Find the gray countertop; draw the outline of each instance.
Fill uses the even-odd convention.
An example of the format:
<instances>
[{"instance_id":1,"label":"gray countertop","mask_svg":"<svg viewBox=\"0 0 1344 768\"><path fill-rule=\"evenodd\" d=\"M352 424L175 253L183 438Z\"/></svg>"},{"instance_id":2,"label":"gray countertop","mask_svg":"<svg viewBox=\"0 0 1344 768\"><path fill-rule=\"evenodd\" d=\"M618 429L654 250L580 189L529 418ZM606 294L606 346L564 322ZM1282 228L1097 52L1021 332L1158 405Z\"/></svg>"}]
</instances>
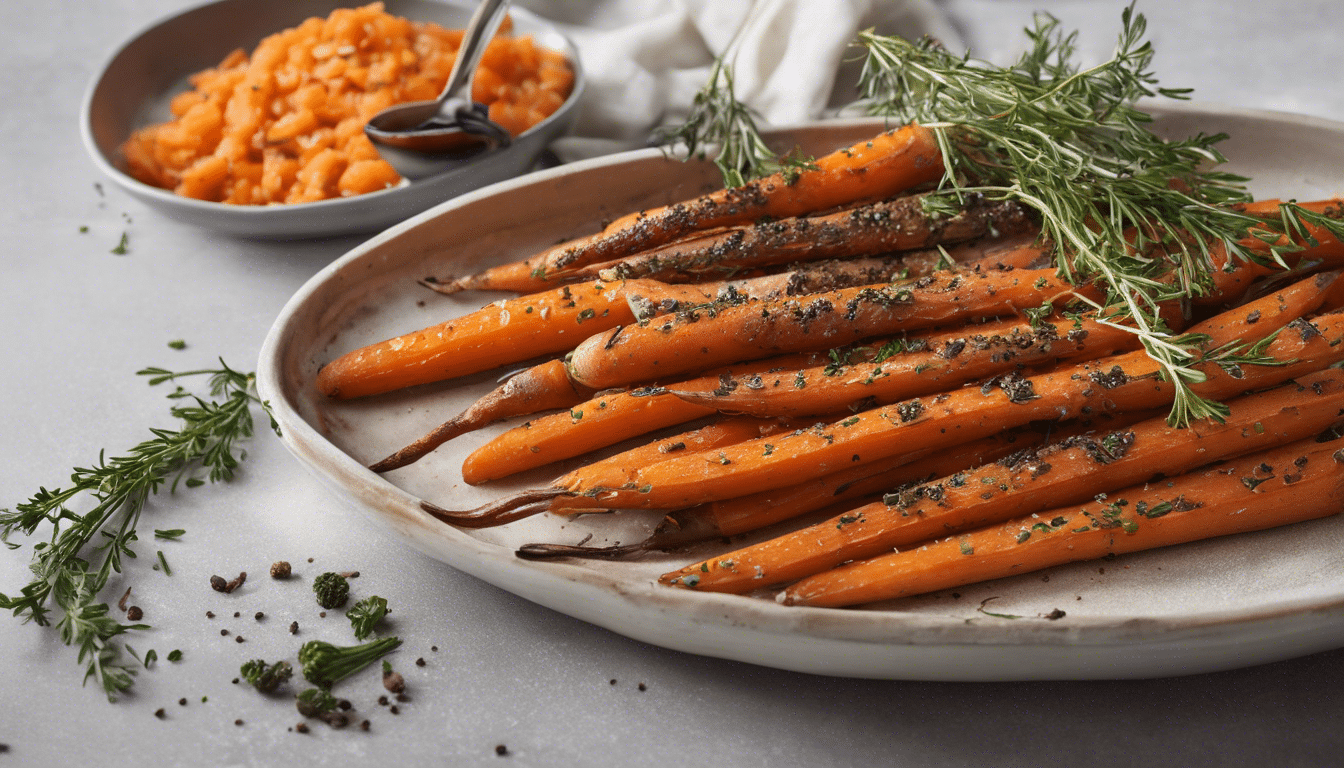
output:
<instances>
[{"instance_id":1,"label":"gray countertop","mask_svg":"<svg viewBox=\"0 0 1344 768\"><path fill-rule=\"evenodd\" d=\"M1344 650L1252 668L1162 680L953 684L816 677L668 651L616 635L534 605L423 556L372 521L346 511L274 438L255 439L235 481L154 498L141 525L140 557L107 590L115 599L127 586L153 628L129 639L138 652L156 649L158 664L140 673L133 693L110 705L51 629L0 620L0 694L8 703L0 723L0 763L16 765L255 765L290 764L745 766L814 765L1323 765L1337 760L1344 738ZM62 1L17 7L2 36L0 218L7 242L0 288L0 333L10 354L0 368L0 508L66 483L70 469L144 440L146 426L172 426L162 392L134 374L141 367L203 368L222 358L235 368L252 371L263 338L282 305L309 277L360 240L289 243L255 242L219 236L164 219L101 179L80 145L76 114L90 76L119 40L183 4L175 0ZM1344 95L1333 67L1344 32L1335 2L1200 2L1143 4L1158 52L1154 65L1166 84L1192 86L1199 99L1344 120ZM230 682L242 660L293 656L292 620L300 624L298 639L343 637L340 614L322 619L307 594L308 579L324 570L357 570L356 595L381 594L392 605L391 628L405 641L395 660L409 687L397 714L376 701L383 692L372 672L341 687L371 730L290 732L300 718L285 698L269 699ZM1080 33L1083 57L1099 58L1112 44L1123 3L954 0L941 5L981 57L1005 60L1034 7L1045 7ZM0 590L11 594L27 580L28 546L0 557ZM244 588L229 596L209 590L209 576L250 573ZM264 572L282 558L306 579L273 582ZM153 528L186 528L182 541L153 541ZM149 567L159 549L171 565L172 576ZM110 253L125 232L130 252Z\"/></svg>"}]
</instances>

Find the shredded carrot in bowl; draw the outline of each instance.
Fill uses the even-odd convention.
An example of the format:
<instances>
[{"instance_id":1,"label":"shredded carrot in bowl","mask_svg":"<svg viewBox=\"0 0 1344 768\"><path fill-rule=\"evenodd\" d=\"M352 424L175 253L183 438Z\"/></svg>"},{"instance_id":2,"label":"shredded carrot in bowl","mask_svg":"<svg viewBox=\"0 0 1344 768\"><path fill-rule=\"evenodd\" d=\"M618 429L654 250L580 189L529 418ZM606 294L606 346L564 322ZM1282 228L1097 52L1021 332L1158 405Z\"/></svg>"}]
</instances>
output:
<instances>
[{"instance_id":1,"label":"shredded carrot in bowl","mask_svg":"<svg viewBox=\"0 0 1344 768\"><path fill-rule=\"evenodd\" d=\"M400 184L401 179L362 132L369 117L396 103L437 98L451 71L464 32L386 14L380 2L358 8L334 10L327 18L313 18L262 40L250 57L242 48L232 52L216 67L191 76L192 88L171 100L172 121L137 130L121 148L128 170L136 179L186 197L242 205L301 203L368 193ZM491 118L516 135L543 121L563 104L574 84L573 71L563 54L536 46L530 36L512 37L507 18L498 36L489 43L473 82L473 99L488 105Z\"/></svg>"}]
</instances>

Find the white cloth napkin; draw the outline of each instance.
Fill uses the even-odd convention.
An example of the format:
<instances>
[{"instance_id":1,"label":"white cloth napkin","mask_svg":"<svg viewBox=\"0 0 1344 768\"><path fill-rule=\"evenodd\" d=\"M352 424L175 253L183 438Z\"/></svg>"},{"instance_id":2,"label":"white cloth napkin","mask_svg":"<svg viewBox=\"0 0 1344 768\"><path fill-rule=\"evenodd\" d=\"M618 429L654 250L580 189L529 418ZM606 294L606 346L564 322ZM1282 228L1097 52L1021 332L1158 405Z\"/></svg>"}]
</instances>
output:
<instances>
[{"instance_id":1,"label":"white cloth napkin","mask_svg":"<svg viewBox=\"0 0 1344 768\"><path fill-rule=\"evenodd\" d=\"M860 52L851 46L858 31L871 27L882 33L914 38L930 34L954 49L960 47L960 35L930 0L521 0L517 4L557 23L577 46L588 84L572 134L552 147L566 161L644 146L655 127L681 122L694 97L707 80L714 57L729 49L736 96L756 112L759 126L785 126L813 120L853 99Z\"/></svg>"}]
</instances>

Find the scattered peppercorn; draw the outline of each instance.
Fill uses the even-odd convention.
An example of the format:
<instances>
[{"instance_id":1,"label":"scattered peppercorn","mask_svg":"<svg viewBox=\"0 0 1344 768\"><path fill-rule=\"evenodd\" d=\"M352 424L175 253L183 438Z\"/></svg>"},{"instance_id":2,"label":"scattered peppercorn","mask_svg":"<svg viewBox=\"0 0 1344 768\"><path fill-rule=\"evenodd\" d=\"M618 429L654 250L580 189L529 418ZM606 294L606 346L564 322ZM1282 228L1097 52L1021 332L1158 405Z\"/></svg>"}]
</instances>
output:
<instances>
[{"instance_id":1,"label":"scattered peppercorn","mask_svg":"<svg viewBox=\"0 0 1344 768\"><path fill-rule=\"evenodd\" d=\"M637 687L639 691L646 691L647 687L645 683L641 682L642 683L639 683Z\"/></svg>"},{"instance_id":2,"label":"scattered peppercorn","mask_svg":"<svg viewBox=\"0 0 1344 768\"><path fill-rule=\"evenodd\" d=\"M507 756L509 753L508 749L505 744L500 744L495 747L495 751L496 755L501 756Z\"/></svg>"},{"instance_id":3,"label":"scattered peppercorn","mask_svg":"<svg viewBox=\"0 0 1344 768\"><path fill-rule=\"evenodd\" d=\"M431 651L434 652L438 652L438 648L436 645L432 645L434 646L431 646Z\"/></svg>"},{"instance_id":4,"label":"scattered peppercorn","mask_svg":"<svg viewBox=\"0 0 1344 768\"><path fill-rule=\"evenodd\" d=\"M186 706L187 704L187 700L184 696L183 698L180 698L178 702L180 706Z\"/></svg>"},{"instance_id":5,"label":"scattered peppercorn","mask_svg":"<svg viewBox=\"0 0 1344 768\"><path fill-rule=\"evenodd\" d=\"M409 697L403 693L398 693L395 697L398 702L405 702L409 701Z\"/></svg>"},{"instance_id":6,"label":"scattered peppercorn","mask_svg":"<svg viewBox=\"0 0 1344 768\"><path fill-rule=\"evenodd\" d=\"M129 621L140 621L143 617L143 611L140 607L132 605L127 609L126 616Z\"/></svg>"},{"instance_id":7,"label":"scattered peppercorn","mask_svg":"<svg viewBox=\"0 0 1344 768\"><path fill-rule=\"evenodd\" d=\"M290 563L282 560L272 564L270 568L270 574L273 579L288 579L292 574L292 569Z\"/></svg>"},{"instance_id":8,"label":"scattered peppercorn","mask_svg":"<svg viewBox=\"0 0 1344 768\"><path fill-rule=\"evenodd\" d=\"M321 618L326 618L327 614L327 612L322 610L319 614L320 619Z\"/></svg>"},{"instance_id":9,"label":"scattered peppercorn","mask_svg":"<svg viewBox=\"0 0 1344 768\"><path fill-rule=\"evenodd\" d=\"M314 562L314 559L310 557L311 558L307 558L307 562L310 563Z\"/></svg>"},{"instance_id":10,"label":"scattered peppercorn","mask_svg":"<svg viewBox=\"0 0 1344 768\"><path fill-rule=\"evenodd\" d=\"M379 705L386 706L389 704L389 698L385 695L381 695L377 701Z\"/></svg>"},{"instance_id":11,"label":"scattered peppercorn","mask_svg":"<svg viewBox=\"0 0 1344 768\"><path fill-rule=\"evenodd\" d=\"M617 685L617 679L613 678L609 681L609 685L613 686Z\"/></svg>"},{"instance_id":12,"label":"scattered peppercorn","mask_svg":"<svg viewBox=\"0 0 1344 768\"><path fill-rule=\"evenodd\" d=\"M159 719L166 719L166 713L164 708L159 708L154 712L154 716Z\"/></svg>"},{"instance_id":13,"label":"scattered peppercorn","mask_svg":"<svg viewBox=\"0 0 1344 768\"><path fill-rule=\"evenodd\" d=\"M370 731L370 721L366 719L361 722L359 726L362 731Z\"/></svg>"},{"instance_id":14,"label":"scattered peppercorn","mask_svg":"<svg viewBox=\"0 0 1344 768\"><path fill-rule=\"evenodd\" d=\"M416 659L415 664L420 667L424 667L426 664L425 658L421 657Z\"/></svg>"},{"instance_id":15,"label":"scattered peppercorn","mask_svg":"<svg viewBox=\"0 0 1344 768\"><path fill-rule=\"evenodd\" d=\"M352 704L349 700L345 699L339 699L337 705L340 709L347 711L353 708Z\"/></svg>"},{"instance_id":16,"label":"scattered peppercorn","mask_svg":"<svg viewBox=\"0 0 1344 768\"><path fill-rule=\"evenodd\" d=\"M264 612L258 611L254 614L254 620L259 621L264 620L265 616Z\"/></svg>"},{"instance_id":17,"label":"scattered peppercorn","mask_svg":"<svg viewBox=\"0 0 1344 768\"><path fill-rule=\"evenodd\" d=\"M289 627L289 634L293 635L297 634L299 630L298 621L293 621Z\"/></svg>"},{"instance_id":18,"label":"scattered peppercorn","mask_svg":"<svg viewBox=\"0 0 1344 768\"><path fill-rule=\"evenodd\" d=\"M228 636L230 633L228 629L221 629L220 631L220 635L223 636Z\"/></svg>"},{"instance_id":19,"label":"scattered peppercorn","mask_svg":"<svg viewBox=\"0 0 1344 768\"><path fill-rule=\"evenodd\" d=\"M294 726L294 731L302 734L306 734L310 731L306 723L301 722Z\"/></svg>"},{"instance_id":20,"label":"scattered peppercorn","mask_svg":"<svg viewBox=\"0 0 1344 768\"><path fill-rule=\"evenodd\" d=\"M240 644L244 642L245 642L245 640L243 636L239 635L235 637L235 641Z\"/></svg>"},{"instance_id":21,"label":"scattered peppercorn","mask_svg":"<svg viewBox=\"0 0 1344 768\"><path fill-rule=\"evenodd\" d=\"M236 719L234 722L235 726L240 726L244 725L244 721L241 719Z\"/></svg>"},{"instance_id":22,"label":"scattered peppercorn","mask_svg":"<svg viewBox=\"0 0 1344 768\"><path fill-rule=\"evenodd\" d=\"M389 710L391 714L395 715L399 714L399 710L398 706L394 704L390 706Z\"/></svg>"},{"instance_id":23,"label":"scattered peppercorn","mask_svg":"<svg viewBox=\"0 0 1344 768\"><path fill-rule=\"evenodd\" d=\"M211 611L207 611L205 616L209 619L211 619L215 618L215 614Z\"/></svg>"}]
</instances>

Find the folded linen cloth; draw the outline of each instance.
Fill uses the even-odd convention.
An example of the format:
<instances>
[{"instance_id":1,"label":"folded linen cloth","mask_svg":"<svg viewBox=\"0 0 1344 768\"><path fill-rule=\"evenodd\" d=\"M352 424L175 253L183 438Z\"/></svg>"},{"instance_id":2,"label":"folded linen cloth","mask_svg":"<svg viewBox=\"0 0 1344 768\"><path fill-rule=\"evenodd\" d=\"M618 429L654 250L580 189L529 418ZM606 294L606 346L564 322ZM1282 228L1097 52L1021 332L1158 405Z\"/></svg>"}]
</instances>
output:
<instances>
[{"instance_id":1,"label":"folded linen cloth","mask_svg":"<svg viewBox=\"0 0 1344 768\"><path fill-rule=\"evenodd\" d=\"M817 119L854 98L861 51L850 46L862 28L913 38L929 34L955 49L961 45L958 33L930 0L521 0L517 4L555 22L576 44L588 84L572 134L552 147L566 161L645 146L655 128L683 121L697 92L706 84L714 58L727 50L737 98L755 111L759 127L791 125Z\"/></svg>"}]
</instances>

